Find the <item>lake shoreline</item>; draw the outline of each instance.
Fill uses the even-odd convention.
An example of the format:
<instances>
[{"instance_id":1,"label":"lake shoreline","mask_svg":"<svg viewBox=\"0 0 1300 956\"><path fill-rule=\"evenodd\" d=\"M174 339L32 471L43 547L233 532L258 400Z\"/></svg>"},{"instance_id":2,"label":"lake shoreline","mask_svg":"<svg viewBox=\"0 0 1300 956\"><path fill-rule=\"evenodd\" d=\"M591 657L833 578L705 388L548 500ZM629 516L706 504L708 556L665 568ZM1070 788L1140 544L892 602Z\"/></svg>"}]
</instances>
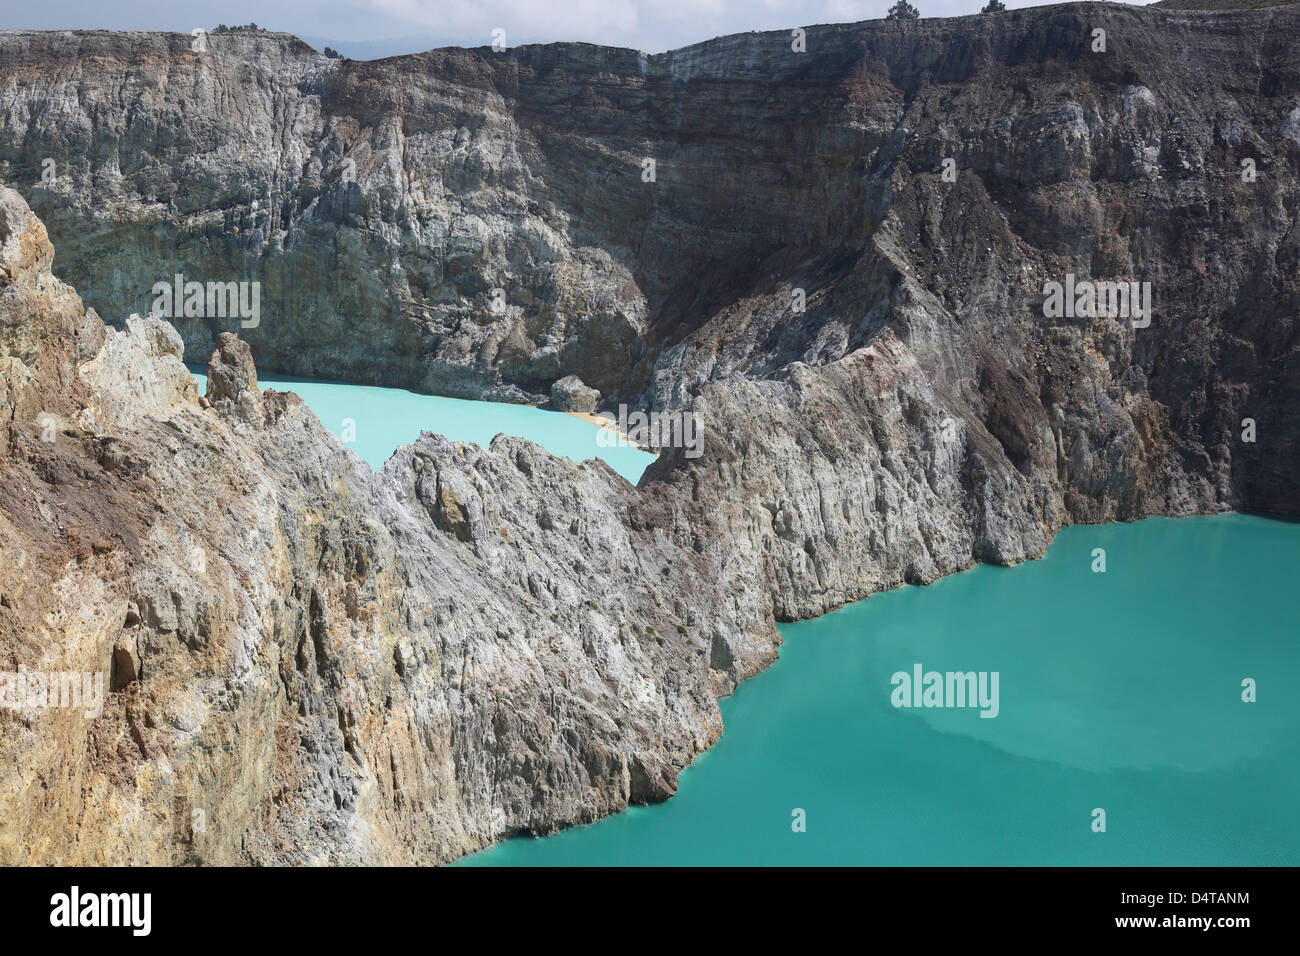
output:
<instances>
[{"instance_id":1,"label":"lake shoreline","mask_svg":"<svg viewBox=\"0 0 1300 956\"><path fill-rule=\"evenodd\" d=\"M781 624L782 635L785 640L779 660L783 667L770 666L739 685L734 695L719 701L724 708L724 734L706 753L712 757L710 761L701 761L702 753L683 770L678 794L663 803L647 807L631 806L592 823L563 830L556 834L538 838L511 837L493 846L461 858L454 865L482 866L497 865L616 865L616 861L596 853L592 856L575 859L581 848L572 845L589 841L636 839L627 835L635 828L648 827L655 831L652 836L636 842L637 853L647 853L647 858L633 858L628 847L624 845L619 852L628 864L667 865L667 861L658 859L658 853L669 857L669 852L647 844L663 845L671 836L653 821L655 814L666 813L677 815L671 808L685 797L690 804L699 803L699 788L727 787L731 784L710 779L700 780L700 770L713 774L720 756L724 763L731 758L729 748L736 739L755 736L770 740L781 733L779 728L767 725L764 715L771 707L782 708L781 700L768 697L770 691L777 699L783 694L797 693L792 686L808 682L811 674L789 675L792 660L797 668L800 660L807 650L808 635L820 633L832 634L846 627L857 634L857 619L865 614L870 617L900 600L916 610L903 615L908 619L892 631L896 636L902 633L903 647L919 662L934 662L936 666L953 662L925 647L926 638L919 638L910 632L916 625L916 617L933 611L933 606L952 600L953 595L972 590L972 582L978 582L980 586L974 590L1011 587L1012 592L1023 590L1026 572L1033 579L1060 573L1062 560L1070 560L1073 569L1066 572L1083 588L1099 585L1119 586L1120 594L1128 591L1129 576L1124 567L1124 557L1131 548L1145 549L1155 541L1187 539L1188 547L1171 544L1165 556L1171 562L1186 561L1191 567L1202 567L1202 572L1212 579L1214 575L1199 564L1207 553L1213 553L1214 549L1206 546L1239 533L1244 534L1247 542L1255 537L1262 542L1272 542L1279 547L1286 547L1300 554L1300 537L1292 527L1294 521L1279 521L1273 517L1227 512L1175 517L1155 515L1129 522L1111 522L1092 525L1084 524L1070 525L1059 529L1045 554L1033 560L1009 566L976 563L970 567L944 576L925 586L923 596L921 586L902 586L883 591L815 617ZM1090 788L1097 773L1119 760L1111 774L1121 769L1131 760L1137 760L1139 766L1144 766L1151 758L1138 751L1132 757L1108 756L1108 747L1116 748L1126 736L1142 740L1144 736L1131 733L1132 719L1115 721L1112 716L1099 733L1106 738L1107 746L1089 746L1085 737L1085 746L1065 743L1059 753L1067 756L1066 763L1075 762L1079 768L1072 772ZM1214 655L1219 653L1234 654L1234 642L1222 640L1222 634L1214 635L1212 627L1204 627L1198 632L1199 623L1190 619L1185 624L1159 632L1155 635L1161 643L1172 642L1187 654L1200 655L1199 680L1213 682L1216 671ZM1040 649L1049 663L1044 673L1044 681L1071 680L1077 683L1079 670L1086 662L1090 650L1088 640L1072 644L1043 644ZM1080 862L1089 863L1087 856L1096 845L1086 842L1092 834L1085 819L1082 832L1087 835L1076 846L1075 837L1063 837L1059 848L1064 855L1057 859L1047 859L1042 851L1022 842L1018 844L1028 858L1007 865L1074 865ZM1215 760L1214 747L1198 745L1194 734L1207 732L1203 728L1181 738L1172 730L1163 731L1176 746L1171 747L1158 736L1154 737L1161 745L1153 752L1158 766L1161 761L1160 754L1170 754L1165 759L1181 760L1193 769L1200 762ZM1024 739L999 746L998 752L1006 754L1006 746L1022 748L1035 746L1035 725L1063 721L1071 727L1071 708L1080 704L1068 694L1051 697L1046 711L1034 721L1021 720L1018 732ZM1140 842L1115 847L1102 853L1102 857L1112 854L1124 858L1091 860L1095 865L1154 865L1158 864L1191 865L1206 863L1206 859L1181 859L1172 863L1160 854L1171 852L1167 850L1146 850ZM701 861L702 865L716 865L781 862L792 865L846 864L877 864L882 861L875 859L841 859L835 848L823 846L832 859L809 859L801 858L775 861L768 859L745 859L747 850L738 850L735 859L711 858ZM1137 788L1125 796L1125 803L1115 804L1124 812L1139 813L1140 796L1153 786L1160 800L1177 800L1177 788L1164 785L1162 776L1150 777L1155 771L1147 771L1146 775L1130 778L1128 786ZM972 611L964 601L952 611L953 633L965 626L991 628L990 635L996 634L998 622L987 620L991 615L977 615L976 622L968 622ZM1238 572L1253 560L1265 567L1269 562L1268 548L1259 550L1248 550L1215 563L1215 567L1234 565ZM846 649L836 651L832 649L831 657L827 662L828 669L814 684L813 698L825 692L822 681L835 679L834 675L846 665L842 658ZM1255 830L1248 829L1247 841L1259 852L1275 858L1279 853L1290 853L1300 858L1300 833L1295 834L1294 845L1287 844L1277 850L1264 850ZM960 859L963 853L957 852L957 860L943 859L885 860L886 865L909 862L919 865L978 865L978 860ZM1095 573L1089 566L1095 560L1093 544L1098 541L1104 544L1114 564L1103 573ZM709 841L708 830L695 832L691 821L701 819L698 807L693 806L680 812L692 840ZM717 821L736 813L746 813L744 801L755 799L751 796L737 797L740 803L728 803L725 815L720 807L716 813L722 816L708 815L712 826L722 826ZM904 816L890 816L890 826L897 827L911 813L910 806L918 800L923 804L926 798L914 794L898 804L897 813ZM1167 593L1174 596L1180 595L1187 577L1167 568L1163 578L1168 584ZM1221 719L1249 718L1250 712L1236 710L1246 704L1228 706L1227 698L1219 702ZM873 639L858 642L858 650L870 649L888 641L890 637L873 628ZM818 737L806 726L801 733L795 734L796 742L795 753ZM673 852L679 858L691 862L690 840L678 844ZM855 735L854 739L889 746L889 735L871 737L863 733ZM1042 783L1059 803L1061 783L1051 781L1050 776ZM1175 707L1181 688L1176 682L1165 687L1161 693L1174 695L1169 706ZM863 820L879 819L881 812L889 808L883 806L878 808L863 808ZM850 708L837 710L837 720L853 720L858 704L853 704ZM1210 853L1209 844L1184 850L1180 845L1179 853L1192 855ZM950 812L960 818L963 814L961 797L952 801L948 795ZM1293 655L1284 657L1288 666L1296 670L1296 677L1300 680L1300 663ZM1064 598L1037 593L1046 605L1053 607ZM784 719L793 721L798 729L799 710L795 707L791 713L784 713ZM753 751L754 758L762 763L771 757L760 748ZM1200 598L1211 609L1223 604L1201 593ZM866 788L878 786L879 780L855 777ZM1053 832L1053 819L1038 821L1045 833ZM820 765L824 771L843 762L831 760L828 750L827 761ZM912 718L923 718L931 716L930 710L910 711ZM602 826L614 831L610 838L594 836ZM1295 790L1300 797L1300 783L1286 777L1286 786ZM1275 637L1285 631L1264 629L1258 632L1266 637ZM1084 700L1099 687L1106 688L1108 679L1103 678L1102 682L1084 693ZM1194 646L1187 647L1186 643L1191 633L1201 633ZM1067 665L1070 653L1086 655L1078 662ZM977 720L974 725L999 726L999 720L984 721ZM887 717L910 715L908 711L886 711ZM1233 859L1232 865L1252 865L1251 860ZM1073 626L1078 626L1084 615L1082 610L1074 616ZM1178 717L1169 721L1173 728L1188 718ZM1230 802L1233 798L1225 791L1218 794L1218 798ZM1059 757L1033 766L1050 766L1059 761ZM1142 590L1138 589L1129 595L1136 596L1142 607ZM889 661L889 666L909 664L900 657L898 661ZM940 709L932 712L946 717L953 712ZM878 698L872 705L878 713L883 706ZM1291 799L1285 795L1276 802L1279 807ZM957 646L966 646L972 642L964 636ZM1030 599L1024 594L1017 593L1015 600L1023 601ZM971 666L966 660L958 660L957 667ZM1077 589L1074 584L1062 592L1067 595ZM1131 858L1135 854L1151 853L1147 858ZM1056 663L1058 653L1066 655L1064 662ZM752 774L737 773L744 779L754 779ZM967 739L967 731L961 731L958 741ZM804 769L816 777L816 766ZM941 856L949 851L940 846L936 852ZM946 783L933 793L944 794ZM1000 718L1004 727L1011 718L1004 716ZM878 696L884 696L888 688L878 689ZM775 682L778 691L771 692L769 685ZM1224 777L1215 777L1216 784L1223 784ZM1207 608L1203 616L1209 620L1212 616ZM1178 824L1166 821L1163 825L1167 828ZM809 707L815 709L815 700L806 702ZM787 756L779 759L786 762L796 758ZM1284 610L1284 596L1277 606ZM1176 820L1179 815L1171 813L1169 820ZM837 640L841 642L849 635L842 634ZM779 844L773 844L773 852L779 851ZM771 780L770 786L778 786L779 781ZM944 744L945 748L965 745ZM1059 547L1062 543L1067 548L1063 553ZM1286 655L1291 653L1284 648L1280 651ZM1101 713L1109 713L1110 704ZM1072 746L1078 752L1070 756ZM754 691L761 691L758 697L754 698ZM1009 669L1003 664L1004 676ZM1099 797L1093 802L1102 802L1103 798ZM1235 793L1235 778L1231 785ZM1267 815L1266 809L1257 811ZM1151 562L1143 560L1144 567ZM541 848L555 846L554 850ZM1005 825L1011 826L1009 817ZM980 749L976 756L985 752ZM1208 860L1212 864L1220 861Z\"/></svg>"}]
</instances>

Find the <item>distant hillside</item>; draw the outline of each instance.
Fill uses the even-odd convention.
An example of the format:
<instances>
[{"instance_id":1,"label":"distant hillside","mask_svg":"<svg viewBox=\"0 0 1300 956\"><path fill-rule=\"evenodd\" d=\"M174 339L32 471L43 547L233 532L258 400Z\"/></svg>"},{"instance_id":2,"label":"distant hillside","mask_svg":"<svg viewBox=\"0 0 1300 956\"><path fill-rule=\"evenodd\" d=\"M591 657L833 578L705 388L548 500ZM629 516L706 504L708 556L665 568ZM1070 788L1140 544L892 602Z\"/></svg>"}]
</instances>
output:
<instances>
[{"instance_id":1,"label":"distant hillside","mask_svg":"<svg viewBox=\"0 0 1300 956\"><path fill-rule=\"evenodd\" d=\"M1286 6L1300 1L1300 0L1160 0L1150 6L1171 9L1215 11L1231 11L1254 10L1277 6Z\"/></svg>"}]
</instances>

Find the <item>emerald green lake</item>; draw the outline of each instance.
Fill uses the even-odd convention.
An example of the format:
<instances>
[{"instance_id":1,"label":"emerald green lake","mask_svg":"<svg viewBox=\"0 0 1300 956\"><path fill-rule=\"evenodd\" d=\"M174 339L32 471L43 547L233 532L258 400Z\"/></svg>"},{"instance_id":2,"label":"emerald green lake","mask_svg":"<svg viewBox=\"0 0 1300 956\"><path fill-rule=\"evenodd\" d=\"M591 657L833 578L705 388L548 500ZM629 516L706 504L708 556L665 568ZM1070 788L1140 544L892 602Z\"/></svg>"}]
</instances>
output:
<instances>
[{"instance_id":1,"label":"emerald green lake","mask_svg":"<svg viewBox=\"0 0 1300 956\"><path fill-rule=\"evenodd\" d=\"M1296 571L1300 564L1300 524L1251 516L1222 516L1063 529L1043 559L1012 568L978 567L928 585L891 590L817 619L783 626L781 658L722 702L724 737L682 774L675 798L545 838L518 837L461 861L460 865L1300 865L1300 629L1297 625ZM569 416L528 408L435 398L407 392L265 376L264 383L298 392L336 434L350 417L356 424L355 450L375 468L423 429L485 445L497 432L521 435L570 458L602 457L633 482L652 457L636 450L596 447L593 426ZM925 671L998 673L998 714L982 719L978 708L895 708L891 678L920 664ZM1256 681L1256 702L1242 702L1245 678ZM1106 572L1093 572L1096 548L1105 549ZM1105 832L1094 832L1094 809L1105 810ZM804 811L805 832L792 829L795 810Z\"/></svg>"}]
</instances>

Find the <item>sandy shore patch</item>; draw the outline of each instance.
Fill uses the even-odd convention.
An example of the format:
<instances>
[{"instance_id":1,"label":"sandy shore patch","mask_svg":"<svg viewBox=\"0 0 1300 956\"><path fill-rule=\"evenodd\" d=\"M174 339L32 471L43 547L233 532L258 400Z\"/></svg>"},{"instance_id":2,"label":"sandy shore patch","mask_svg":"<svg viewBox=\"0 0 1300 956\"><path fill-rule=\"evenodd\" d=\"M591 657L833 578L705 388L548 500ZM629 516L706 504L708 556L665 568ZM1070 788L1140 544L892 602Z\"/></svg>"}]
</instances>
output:
<instances>
[{"instance_id":1,"label":"sandy shore patch","mask_svg":"<svg viewBox=\"0 0 1300 956\"><path fill-rule=\"evenodd\" d=\"M625 432L619 431L617 419L612 416L570 411L564 413L589 423L620 437L623 443L658 457L659 449L635 443Z\"/></svg>"}]
</instances>

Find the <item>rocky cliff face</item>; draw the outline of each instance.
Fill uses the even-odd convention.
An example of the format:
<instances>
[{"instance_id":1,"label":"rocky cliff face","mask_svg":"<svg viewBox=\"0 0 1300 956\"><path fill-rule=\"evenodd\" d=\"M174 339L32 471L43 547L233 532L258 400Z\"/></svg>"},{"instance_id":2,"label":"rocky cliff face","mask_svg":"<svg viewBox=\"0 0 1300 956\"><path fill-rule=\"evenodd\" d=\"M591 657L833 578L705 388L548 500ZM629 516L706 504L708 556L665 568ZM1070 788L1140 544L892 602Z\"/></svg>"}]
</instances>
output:
<instances>
[{"instance_id":1,"label":"rocky cliff face","mask_svg":"<svg viewBox=\"0 0 1300 956\"><path fill-rule=\"evenodd\" d=\"M372 63L331 62L282 35L211 36L200 53L181 35L0 33L0 169L48 219L69 274L90 303L113 317L148 311L156 281L261 282L259 324L199 315L104 324L52 275L45 231L14 192L4 192L0 310L4 341L0 644L15 668L112 671L104 718L1 713L0 860L443 861L518 829L542 832L672 793L677 771L720 733L715 699L775 657L774 621L813 615L905 581L923 582L981 560L1008 563L1039 555L1061 524L1235 509L1297 513L1300 104L1300 7L1225 15L1085 4L953 20L808 28L803 54L785 33L734 36L656 57L579 45L433 53ZM694 414L705 430L702 456L669 449L636 490L596 462L575 466L511 438L482 449L425 436L372 477L291 395L258 391L250 354L264 367L475 396L530 398L572 374L610 401ZM1119 279L1151 283L1150 320L1085 307L1048 317L1047 284ZM209 394L200 399L179 361L212 354ZM45 156L55 158L53 182L37 185Z\"/></svg>"},{"instance_id":2,"label":"rocky cliff face","mask_svg":"<svg viewBox=\"0 0 1300 956\"><path fill-rule=\"evenodd\" d=\"M662 487L638 492L603 464L555 459L527 441L500 436L488 450L426 435L373 476L293 395L259 390L247 345L228 333L211 356L208 395L201 397L181 360L182 340L166 322L132 317L121 331L109 329L48 271L52 253L44 229L14 192L0 188L0 275L4 509L0 516L0 651L8 674L107 673L102 715L88 719L84 708L0 708L0 859L4 862L439 862L520 830L545 832L673 793L677 771L721 733L715 698L773 658L777 636L748 579L719 585Z\"/></svg>"},{"instance_id":3,"label":"rocky cliff face","mask_svg":"<svg viewBox=\"0 0 1300 956\"><path fill-rule=\"evenodd\" d=\"M781 378L792 361L825 367L893 328L957 415L1004 445L1020 470L1055 469L1056 446L1075 444L1072 408L1098 395L1142 408L1124 432L1174 446L1173 474L1139 475L1132 496L1285 510L1280 455L1228 454L1246 416L1267 423L1271 442L1296 434L1294 362L1297 152L1300 148L1297 7L1224 14L1080 4L938 21L809 27L802 54L787 33L743 34L656 56L573 43L508 50L447 50L368 63L327 59L284 34L210 35L202 45L181 34L0 33L0 177L19 187L50 227L76 288L111 321L156 308L155 284L175 281L260 283L256 317L169 305L192 360L205 360L223 329L249 340L262 368L475 397L544 401L555 381L573 373L611 402L681 408L710 381ZM1141 333L1042 318L1043 282L1067 277L1150 281L1156 321ZM1115 432L1108 424L1065 471L1084 487L1074 511L1091 516L1100 478L1078 471ZM805 290L806 312L790 309L794 289ZM1135 499L1116 513L1142 513Z\"/></svg>"}]
</instances>

